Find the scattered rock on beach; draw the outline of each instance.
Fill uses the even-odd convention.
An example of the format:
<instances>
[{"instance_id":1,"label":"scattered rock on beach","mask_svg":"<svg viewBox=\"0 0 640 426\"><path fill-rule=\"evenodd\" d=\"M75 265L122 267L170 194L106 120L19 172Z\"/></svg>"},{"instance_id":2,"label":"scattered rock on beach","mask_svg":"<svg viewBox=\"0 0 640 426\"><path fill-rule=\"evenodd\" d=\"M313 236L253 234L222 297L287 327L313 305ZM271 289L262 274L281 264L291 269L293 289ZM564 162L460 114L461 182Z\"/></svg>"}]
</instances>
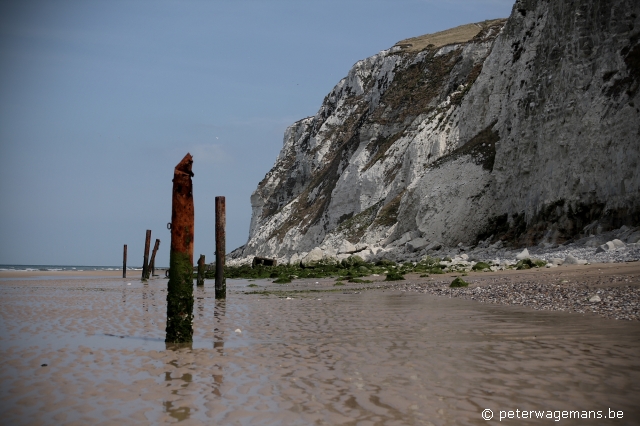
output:
<instances>
[{"instance_id":1,"label":"scattered rock on beach","mask_svg":"<svg viewBox=\"0 0 640 426\"><path fill-rule=\"evenodd\" d=\"M601 300L599 296L597 295L595 295L589 299L589 302L601 302Z\"/></svg>"},{"instance_id":2,"label":"scattered rock on beach","mask_svg":"<svg viewBox=\"0 0 640 426\"><path fill-rule=\"evenodd\" d=\"M584 265L588 263L586 260L580 259L577 258L570 254L565 257L563 264L576 265Z\"/></svg>"}]
</instances>

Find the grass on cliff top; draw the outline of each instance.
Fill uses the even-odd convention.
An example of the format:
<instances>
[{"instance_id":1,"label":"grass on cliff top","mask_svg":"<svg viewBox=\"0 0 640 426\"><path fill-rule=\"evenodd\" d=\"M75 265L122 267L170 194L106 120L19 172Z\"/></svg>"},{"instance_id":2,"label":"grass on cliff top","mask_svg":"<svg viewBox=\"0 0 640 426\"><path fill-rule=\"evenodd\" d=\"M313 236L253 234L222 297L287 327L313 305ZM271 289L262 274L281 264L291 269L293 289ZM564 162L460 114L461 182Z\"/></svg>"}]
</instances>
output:
<instances>
[{"instance_id":1,"label":"grass on cliff top","mask_svg":"<svg viewBox=\"0 0 640 426\"><path fill-rule=\"evenodd\" d=\"M467 24L439 32L406 39L395 44L403 48L404 51L420 51L428 47L437 48L451 44L468 42L472 39L485 28L500 20L490 20L478 23Z\"/></svg>"}]
</instances>

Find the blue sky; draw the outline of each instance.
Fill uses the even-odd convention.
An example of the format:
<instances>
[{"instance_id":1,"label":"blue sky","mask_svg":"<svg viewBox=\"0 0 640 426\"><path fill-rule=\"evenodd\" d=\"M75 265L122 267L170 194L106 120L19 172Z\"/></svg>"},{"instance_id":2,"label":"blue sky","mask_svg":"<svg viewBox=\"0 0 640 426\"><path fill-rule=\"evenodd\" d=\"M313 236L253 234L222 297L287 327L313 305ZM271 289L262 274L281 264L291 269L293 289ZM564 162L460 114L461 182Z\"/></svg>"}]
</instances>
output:
<instances>
[{"instance_id":1,"label":"blue sky","mask_svg":"<svg viewBox=\"0 0 640 426\"><path fill-rule=\"evenodd\" d=\"M227 196L227 251L246 243L251 213L249 196L274 163L280 149L285 128L297 120L316 113L324 97L356 61L372 55L402 39L510 14L512 0L435 1L423 0L305 0L117 1L21 1L0 1L0 264L120 265L123 244L128 244L130 266L142 264L146 228L162 241L156 264L168 265L170 236L166 226L171 214L171 183L173 168L188 151L194 156L194 195L196 215L195 256L202 253L212 262L214 247L214 196Z\"/></svg>"}]
</instances>

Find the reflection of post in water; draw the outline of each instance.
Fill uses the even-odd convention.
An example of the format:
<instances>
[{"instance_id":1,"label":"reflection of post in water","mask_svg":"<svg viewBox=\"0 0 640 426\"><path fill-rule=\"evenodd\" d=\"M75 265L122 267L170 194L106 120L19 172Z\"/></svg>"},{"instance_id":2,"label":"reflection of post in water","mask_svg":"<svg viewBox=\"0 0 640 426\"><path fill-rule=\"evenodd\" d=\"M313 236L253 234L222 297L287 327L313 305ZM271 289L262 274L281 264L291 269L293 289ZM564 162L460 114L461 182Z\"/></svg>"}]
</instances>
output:
<instances>
[{"instance_id":1,"label":"reflection of post in water","mask_svg":"<svg viewBox=\"0 0 640 426\"><path fill-rule=\"evenodd\" d=\"M196 291L196 300L198 315L199 318L202 318L204 315L204 306L205 290L204 286L197 286Z\"/></svg>"},{"instance_id":2,"label":"reflection of post in water","mask_svg":"<svg viewBox=\"0 0 640 426\"><path fill-rule=\"evenodd\" d=\"M190 417L190 407L174 407L172 401L163 401L164 411L170 415L171 417L175 418L179 421L185 420ZM182 374L181 378L172 378L170 372L165 372L165 382L170 382L174 380L179 380L185 382L179 386L181 388L186 388L192 381L192 375L188 373ZM175 360L168 363L172 365L176 368L178 368L177 360L176 362ZM174 389L170 391L174 395L178 394L179 389Z\"/></svg>"},{"instance_id":3,"label":"reflection of post in water","mask_svg":"<svg viewBox=\"0 0 640 426\"><path fill-rule=\"evenodd\" d=\"M213 348L217 350L220 355L224 355L224 318L226 311L226 299L216 299L215 302L214 318L215 322L214 329L214 339Z\"/></svg>"},{"instance_id":4,"label":"reflection of post in water","mask_svg":"<svg viewBox=\"0 0 640 426\"><path fill-rule=\"evenodd\" d=\"M144 312L148 312L148 307L147 292L148 286L144 286L142 290L142 304L143 310Z\"/></svg>"},{"instance_id":5,"label":"reflection of post in water","mask_svg":"<svg viewBox=\"0 0 640 426\"><path fill-rule=\"evenodd\" d=\"M194 223L194 209L192 187L192 156L188 153L174 169L172 206L171 233L170 262L167 301L167 312L166 343L181 343L192 342L193 338L193 259Z\"/></svg>"},{"instance_id":6,"label":"reflection of post in water","mask_svg":"<svg viewBox=\"0 0 640 426\"><path fill-rule=\"evenodd\" d=\"M224 319L226 311L226 299L216 299L215 304L214 316L215 322L213 347L222 357L224 354ZM221 388L223 384L223 374L212 374L213 379L214 381L212 385L213 388L212 393L220 397L221 395ZM220 369L220 373L222 373L222 366L215 365Z\"/></svg>"}]
</instances>

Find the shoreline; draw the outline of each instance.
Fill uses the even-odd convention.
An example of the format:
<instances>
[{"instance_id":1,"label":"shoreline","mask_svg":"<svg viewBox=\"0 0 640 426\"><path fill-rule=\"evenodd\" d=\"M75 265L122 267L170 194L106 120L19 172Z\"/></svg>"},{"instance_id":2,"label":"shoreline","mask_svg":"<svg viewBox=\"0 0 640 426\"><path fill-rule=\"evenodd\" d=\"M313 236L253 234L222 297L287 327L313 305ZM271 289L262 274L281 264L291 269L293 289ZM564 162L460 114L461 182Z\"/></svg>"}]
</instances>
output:
<instances>
[{"instance_id":1,"label":"shoreline","mask_svg":"<svg viewBox=\"0 0 640 426\"><path fill-rule=\"evenodd\" d=\"M0 273L0 279L23 278L53 277L58 278L68 278L97 277L122 278L122 270L66 270L60 271L6 270L2 270ZM141 279L141 270L127 270L127 277L124 279ZM165 268L160 269L156 269L156 274L160 277L164 278Z\"/></svg>"},{"instance_id":2,"label":"shoreline","mask_svg":"<svg viewBox=\"0 0 640 426\"><path fill-rule=\"evenodd\" d=\"M293 294L311 291L352 292L358 290L385 290L426 293L438 296L462 298L486 303L523 306L537 310L568 311L573 313L594 314L604 318L640 321L640 261L614 263L599 263L584 265L563 265L553 268L536 268L525 270L506 270L479 272L450 272L422 277L416 273L408 273L403 281L385 281L384 275L362 277L372 282L367 284L349 283L339 287L334 286L336 278L315 278L295 279L291 284L285 285L272 283L270 279L253 281L257 284L267 281L256 288L246 289L245 293L262 292L282 294ZM43 278L47 279L82 278L100 278L123 279L120 271L0 271L0 284L9 282L13 279ZM468 287L451 289L449 285L455 277L460 277L469 283ZM139 280L139 271L128 271L137 275L128 274L127 280ZM155 279L164 278L164 268L156 271L158 275ZM601 301L589 302L594 296L598 296Z\"/></svg>"}]
</instances>

